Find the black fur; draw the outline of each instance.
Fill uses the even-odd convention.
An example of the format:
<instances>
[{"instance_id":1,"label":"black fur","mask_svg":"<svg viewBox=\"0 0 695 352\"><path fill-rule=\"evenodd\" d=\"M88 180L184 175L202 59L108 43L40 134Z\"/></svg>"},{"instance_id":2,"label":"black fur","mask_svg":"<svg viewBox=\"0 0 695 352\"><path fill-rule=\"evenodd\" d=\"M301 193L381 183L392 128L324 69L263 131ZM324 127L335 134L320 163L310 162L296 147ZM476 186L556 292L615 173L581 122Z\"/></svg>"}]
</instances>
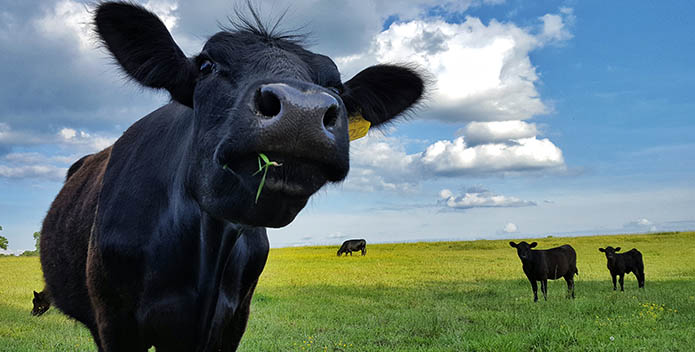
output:
<instances>
[{"instance_id":1,"label":"black fur","mask_svg":"<svg viewBox=\"0 0 695 352\"><path fill-rule=\"evenodd\" d=\"M621 291L624 291L623 285L624 283L624 275L633 272L638 281L638 287L643 289L645 284L644 265L642 255L638 250L634 248L627 252L623 253L617 253L621 249L620 247L614 248L609 246L605 248L599 248L599 251L605 253L607 260L607 267L610 272L613 284L614 290L617 290L616 279L619 275L619 280Z\"/></svg>"},{"instance_id":2,"label":"black fur","mask_svg":"<svg viewBox=\"0 0 695 352\"><path fill-rule=\"evenodd\" d=\"M51 304L51 299L48 291L44 290L40 292L33 291L33 297L32 301L33 307L31 313L34 316L39 316L43 314L50 308Z\"/></svg>"},{"instance_id":3,"label":"black fur","mask_svg":"<svg viewBox=\"0 0 695 352\"><path fill-rule=\"evenodd\" d=\"M95 11L96 32L128 76L146 87L168 89L174 101L135 122L110 148L82 159L71 168L66 183L51 206L42 226L41 259L45 280L55 306L89 328L100 351L146 351L151 345L162 351L232 351L237 348L248 320L251 298L268 254L267 226L280 227L290 223L314 193L328 182L340 182L349 170L348 112L359 111L376 124L391 120L420 100L424 82L414 71L389 65L366 69L343 86L336 65L328 57L305 50L298 41L263 28L251 29L250 22L238 29L212 35L199 55L186 59L160 20L142 7L126 3L104 2ZM257 174L259 152L281 165L269 169L259 199L255 199L262 175Z\"/></svg>"},{"instance_id":4,"label":"black fur","mask_svg":"<svg viewBox=\"0 0 695 352\"><path fill-rule=\"evenodd\" d=\"M531 250L538 245L535 241L530 244L524 241L519 243L509 242L510 246L517 249L517 253L522 262L523 270L531 284L534 295L534 302L538 301L537 288L537 281L541 281L541 289L544 299L547 300L547 279L555 280L562 277L566 280L568 288L568 295L575 299L574 288L574 275L579 273L576 267L576 251L569 245L565 245L558 247L545 250Z\"/></svg>"}]
</instances>

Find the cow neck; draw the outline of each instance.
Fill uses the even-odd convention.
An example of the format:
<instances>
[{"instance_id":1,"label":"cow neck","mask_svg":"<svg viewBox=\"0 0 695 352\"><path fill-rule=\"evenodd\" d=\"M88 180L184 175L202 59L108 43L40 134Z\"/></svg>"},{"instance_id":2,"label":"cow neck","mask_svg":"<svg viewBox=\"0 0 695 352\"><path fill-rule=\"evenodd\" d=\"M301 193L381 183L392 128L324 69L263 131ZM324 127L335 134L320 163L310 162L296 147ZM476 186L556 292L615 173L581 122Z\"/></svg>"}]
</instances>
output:
<instances>
[{"instance_id":1,"label":"cow neck","mask_svg":"<svg viewBox=\"0 0 695 352\"><path fill-rule=\"evenodd\" d=\"M246 228L245 226L216 218L207 213L202 210L200 225L200 242L199 289L201 285L208 286L213 282L215 287L219 284L224 267L228 256L232 251L237 241Z\"/></svg>"}]
</instances>

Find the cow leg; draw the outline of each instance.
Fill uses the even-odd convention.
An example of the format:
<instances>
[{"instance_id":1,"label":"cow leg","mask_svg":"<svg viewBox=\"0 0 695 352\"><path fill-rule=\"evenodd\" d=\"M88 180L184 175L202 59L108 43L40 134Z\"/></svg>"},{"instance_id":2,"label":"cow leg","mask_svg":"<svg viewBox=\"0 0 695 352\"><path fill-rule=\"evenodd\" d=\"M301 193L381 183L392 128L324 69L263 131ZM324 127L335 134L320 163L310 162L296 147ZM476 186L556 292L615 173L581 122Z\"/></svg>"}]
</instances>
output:
<instances>
[{"instance_id":1,"label":"cow leg","mask_svg":"<svg viewBox=\"0 0 695 352\"><path fill-rule=\"evenodd\" d=\"M640 272L640 277L638 279L638 284L639 288L644 288L645 282L645 276L643 271Z\"/></svg>"},{"instance_id":2,"label":"cow leg","mask_svg":"<svg viewBox=\"0 0 695 352\"><path fill-rule=\"evenodd\" d=\"M621 274L619 277L619 281L621 289L621 292L624 291L624 286L623 288L624 282L624 274Z\"/></svg>"},{"instance_id":3,"label":"cow leg","mask_svg":"<svg viewBox=\"0 0 695 352\"><path fill-rule=\"evenodd\" d=\"M565 276L565 279L567 283L568 290L567 297L569 298L571 294L571 298L573 299L575 298L574 291L574 285L573 274L570 276Z\"/></svg>"},{"instance_id":4,"label":"cow leg","mask_svg":"<svg viewBox=\"0 0 695 352\"><path fill-rule=\"evenodd\" d=\"M529 280L531 285L534 296L534 302L536 302L538 301L537 288L538 290L537 284L538 283L534 280Z\"/></svg>"},{"instance_id":5,"label":"cow leg","mask_svg":"<svg viewBox=\"0 0 695 352\"><path fill-rule=\"evenodd\" d=\"M612 278L613 286L614 291L617 290L617 285L616 278L617 280L617 275L611 274Z\"/></svg>"},{"instance_id":6,"label":"cow leg","mask_svg":"<svg viewBox=\"0 0 695 352\"><path fill-rule=\"evenodd\" d=\"M125 351L139 351L144 352L148 350L143 341L141 341L137 327L137 322L133 317L129 317L123 312L118 312L116 309L110 310L105 309L97 313L99 329L99 336L101 343L101 347L100 351L108 352Z\"/></svg>"},{"instance_id":7,"label":"cow leg","mask_svg":"<svg viewBox=\"0 0 695 352\"><path fill-rule=\"evenodd\" d=\"M541 288L543 296L545 301L547 301L547 279L541 281Z\"/></svg>"},{"instance_id":8,"label":"cow leg","mask_svg":"<svg viewBox=\"0 0 695 352\"><path fill-rule=\"evenodd\" d=\"M639 288L643 288L644 286L644 276L643 272L635 271L634 273L638 282L638 286Z\"/></svg>"}]
</instances>

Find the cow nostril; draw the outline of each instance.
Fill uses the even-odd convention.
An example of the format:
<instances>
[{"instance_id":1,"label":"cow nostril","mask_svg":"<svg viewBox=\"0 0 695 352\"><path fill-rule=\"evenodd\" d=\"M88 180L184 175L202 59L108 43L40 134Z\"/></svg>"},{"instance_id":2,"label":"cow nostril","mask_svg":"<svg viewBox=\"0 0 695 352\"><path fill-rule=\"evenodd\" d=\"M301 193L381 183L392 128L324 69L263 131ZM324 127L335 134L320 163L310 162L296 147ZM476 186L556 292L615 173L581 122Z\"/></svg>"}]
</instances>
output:
<instances>
[{"instance_id":1,"label":"cow nostril","mask_svg":"<svg viewBox=\"0 0 695 352\"><path fill-rule=\"evenodd\" d=\"M256 90L255 100L254 98L256 110L262 115L266 117L273 117L279 114L281 110L281 103L279 97L270 90L262 89Z\"/></svg>"},{"instance_id":2,"label":"cow nostril","mask_svg":"<svg viewBox=\"0 0 695 352\"><path fill-rule=\"evenodd\" d=\"M334 127L337 121L338 117L338 107L335 105L331 105L324 115L323 121L323 125L327 128L331 128Z\"/></svg>"}]
</instances>

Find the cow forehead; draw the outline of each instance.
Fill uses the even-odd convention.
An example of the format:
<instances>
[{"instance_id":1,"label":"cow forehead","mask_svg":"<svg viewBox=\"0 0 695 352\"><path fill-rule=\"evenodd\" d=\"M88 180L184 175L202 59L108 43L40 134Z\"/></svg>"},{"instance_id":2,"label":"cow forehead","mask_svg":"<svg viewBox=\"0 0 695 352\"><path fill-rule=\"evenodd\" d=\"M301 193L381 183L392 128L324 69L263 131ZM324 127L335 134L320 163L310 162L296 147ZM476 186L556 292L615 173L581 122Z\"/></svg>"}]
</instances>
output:
<instances>
[{"instance_id":1,"label":"cow forehead","mask_svg":"<svg viewBox=\"0 0 695 352\"><path fill-rule=\"evenodd\" d=\"M218 32L209 39L200 54L208 56L214 61L228 65L231 70L245 70L245 74L261 73L275 75L281 75L285 77L305 80L324 85L333 85L340 84L340 75L334 62L328 57L310 52L302 47L299 43L281 38L273 38L269 36L245 31L229 32Z\"/></svg>"}]
</instances>

